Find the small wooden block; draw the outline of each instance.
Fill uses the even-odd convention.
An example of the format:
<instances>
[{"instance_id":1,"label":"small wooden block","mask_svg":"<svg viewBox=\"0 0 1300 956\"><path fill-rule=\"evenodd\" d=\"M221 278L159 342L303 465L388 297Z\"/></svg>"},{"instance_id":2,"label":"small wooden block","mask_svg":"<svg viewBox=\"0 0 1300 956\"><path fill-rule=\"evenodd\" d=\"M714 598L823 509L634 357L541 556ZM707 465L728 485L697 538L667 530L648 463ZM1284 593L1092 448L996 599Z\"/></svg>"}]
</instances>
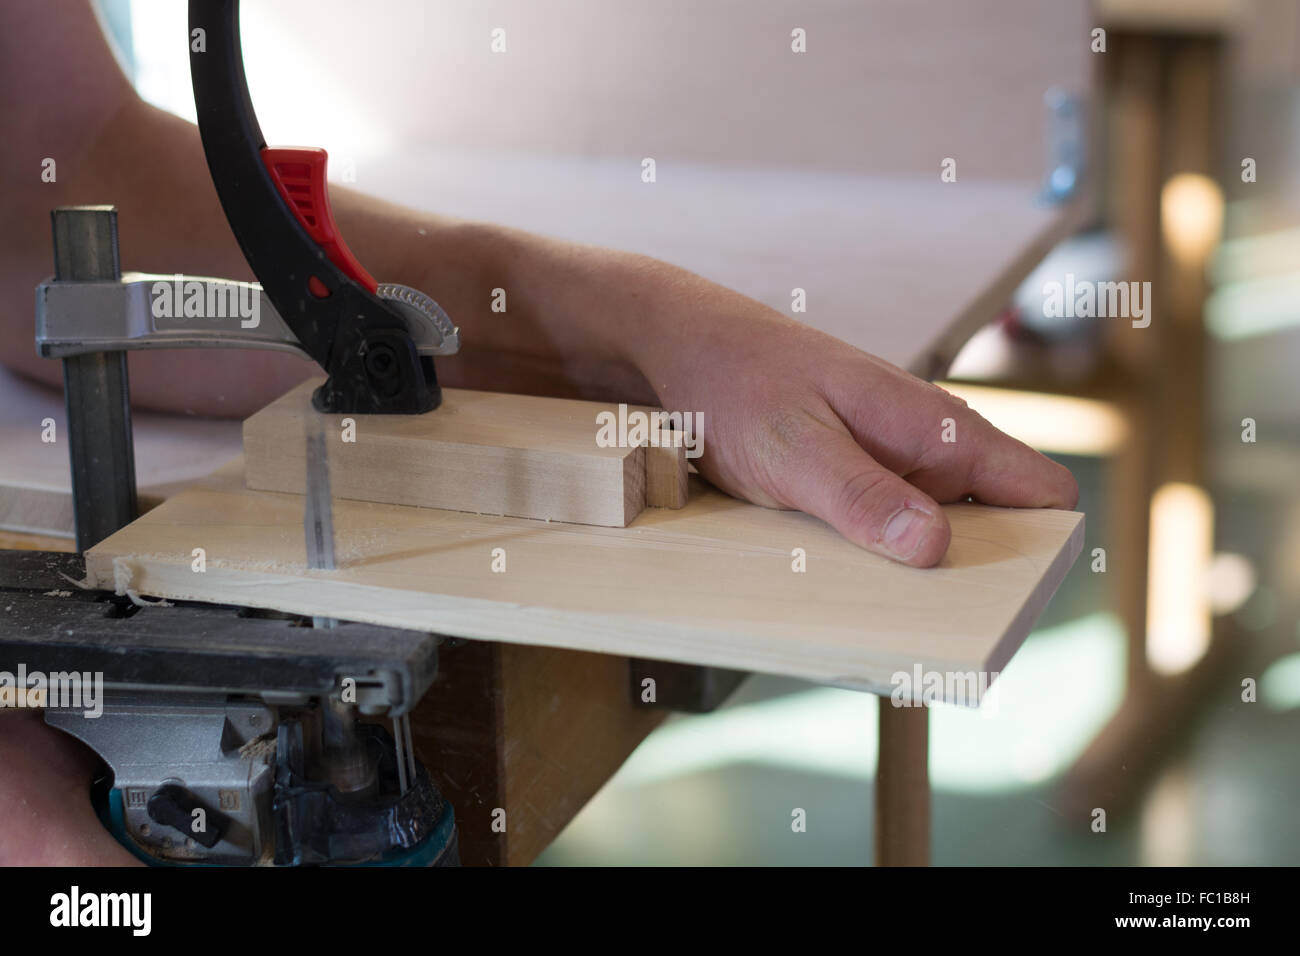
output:
<instances>
[{"instance_id":1,"label":"small wooden block","mask_svg":"<svg viewBox=\"0 0 1300 956\"><path fill-rule=\"evenodd\" d=\"M648 507L679 509L685 506L688 500L689 480L685 446L681 440L681 433L666 429L660 429L660 440L658 444L652 444L646 448L647 481L646 486L646 503Z\"/></svg>"},{"instance_id":2,"label":"small wooden block","mask_svg":"<svg viewBox=\"0 0 1300 956\"><path fill-rule=\"evenodd\" d=\"M617 409L601 403L444 388L441 408L424 416L376 415L352 416L354 441L347 441L346 416L320 415L327 440L332 494L338 498L614 527L626 527L647 505L682 507L687 478L684 448L599 447L597 414ZM303 494L305 483L305 416L312 413L309 397L321 380L307 381L246 420L243 431L247 486L252 489Z\"/></svg>"}]
</instances>

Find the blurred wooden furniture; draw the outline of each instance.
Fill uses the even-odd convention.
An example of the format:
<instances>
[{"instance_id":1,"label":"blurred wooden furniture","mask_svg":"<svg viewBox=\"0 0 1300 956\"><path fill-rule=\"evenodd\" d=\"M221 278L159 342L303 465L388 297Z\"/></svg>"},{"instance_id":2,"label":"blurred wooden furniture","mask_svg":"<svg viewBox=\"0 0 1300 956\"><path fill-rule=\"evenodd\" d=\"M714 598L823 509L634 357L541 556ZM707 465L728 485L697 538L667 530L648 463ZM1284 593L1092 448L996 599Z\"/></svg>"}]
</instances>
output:
<instances>
[{"instance_id":1,"label":"blurred wooden furniture","mask_svg":"<svg viewBox=\"0 0 1300 956\"><path fill-rule=\"evenodd\" d=\"M1106 214L1129 249L1129 279L1152 281L1155 317L1149 328L1130 334L1117 326L1110 337L1117 398L1130 423L1130 438L1110 481L1108 536L1119 562L1110 562L1110 578L1128 637L1128 680L1121 709L1075 765L1062 787L1067 804L1081 815L1096 806L1120 807L1129 804L1203 704L1206 686L1229 650L1222 631L1230 622L1215 621L1206 653L1183 671L1160 674L1148 655L1149 598L1153 569L1148 566L1153 497L1159 488L1176 482L1202 489L1208 484L1205 450L1207 375L1204 306L1209 291L1205 268L1217 231L1203 250L1181 250L1176 221L1171 219L1166 185L1179 174L1196 174L1214 181L1228 165L1220 152L1226 47L1246 8L1240 0L1199 0L1175 4L1162 0L1105 0L1100 8L1109 43L1103 89L1112 117L1108 138ZM1191 580L1186 600L1203 584Z\"/></svg>"},{"instance_id":2,"label":"blurred wooden furniture","mask_svg":"<svg viewBox=\"0 0 1300 956\"><path fill-rule=\"evenodd\" d=\"M1225 62L1229 43L1248 7L1242 0L1102 0L1097 21L1106 31L1106 53L1098 55L1103 74L1094 163L1101 171L1104 187L1097 195L1098 215L1120 240L1128 255L1123 279L1151 283L1153 320L1148 328L1135 329L1125 322L1106 324L1103 356L1094 373L1083 381L1060 384L1044 369L1002 379L993 384L1026 391L1059 392L1105 401L1124 414L1125 437L1107 467L1104 489L1107 517L1102 539L1107 555L1107 582L1127 635L1127 680L1121 707L1068 774L1060 791L1070 819L1086 818L1094 807L1128 807L1194 717L1208 684L1231 650L1224 632L1232 622L1216 619L1206 654L1180 672L1162 673L1153 665L1148 644L1151 535L1154 495L1166 485L1206 488L1207 369L1204 306L1209 290L1204 266L1216 240L1214 186L1208 187L1203 208L1192 210L1206 236L1180 235L1178 197L1165 191L1173 178L1190 173L1216 182L1221 170L1235 168L1240 158L1220 156ZM1196 601L1203 582L1188 580L1185 600Z\"/></svg>"}]
</instances>

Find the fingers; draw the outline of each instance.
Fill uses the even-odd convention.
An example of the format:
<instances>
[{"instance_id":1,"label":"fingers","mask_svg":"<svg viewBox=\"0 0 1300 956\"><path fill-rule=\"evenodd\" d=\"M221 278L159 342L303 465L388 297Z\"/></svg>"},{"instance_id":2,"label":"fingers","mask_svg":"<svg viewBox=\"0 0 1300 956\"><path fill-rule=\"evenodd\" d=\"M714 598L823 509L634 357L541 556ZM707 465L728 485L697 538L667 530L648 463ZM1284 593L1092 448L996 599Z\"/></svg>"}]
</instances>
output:
<instances>
[{"instance_id":1,"label":"fingers","mask_svg":"<svg viewBox=\"0 0 1300 956\"><path fill-rule=\"evenodd\" d=\"M801 450L782 468L782 491L787 504L821 518L854 543L866 549L914 567L931 567L941 559L950 543L951 529L939 505L929 496L879 464L861 448L844 426L814 420Z\"/></svg>"},{"instance_id":2,"label":"fingers","mask_svg":"<svg viewBox=\"0 0 1300 956\"><path fill-rule=\"evenodd\" d=\"M847 402L835 402L852 434L870 454L936 500L947 503L971 498L994 506L1073 509L1077 503L1078 487L1070 471L993 426L962 400L909 376L892 384L887 406L881 407L879 389L864 397L860 392Z\"/></svg>"},{"instance_id":3,"label":"fingers","mask_svg":"<svg viewBox=\"0 0 1300 956\"><path fill-rule=\"evenodd\" d=\"M907 479L942 501L953 501L971 497L982 504L1009 507L1073 509L1078 502L1078 486L1069 470L998 429L971 409L963 408L948 414L954 424L950 431L953 440L932 445L926 466L907 473Z\"/></svg>"},{"instance_id":4,"label":"fingers","mask_svg":"<svg viewBox=\"0 0 1300 956\"><path fill-rule=\"evenodd\" d=\"M989 432L988 439L975 449L970 472L968 493L981 503L1009 507L1073 509L1078 501L1078 485L1069 470L981 420Z\"/></svg>"},{"instance_id":5,"label":"fingers","mask_svg":"<svg viewBox=\"0 0 1300 956\"><path fill-rule=\"evenodd\" d=\"M996 506L1073 509L1078 502L1078 485L1070 471L1024 443L1001 431L961 399L939 388L945 396L960 405L966 432L975 439L965 444L962 452L966 457L967 493L979 502Z\"/></svg>"}]
</instances>

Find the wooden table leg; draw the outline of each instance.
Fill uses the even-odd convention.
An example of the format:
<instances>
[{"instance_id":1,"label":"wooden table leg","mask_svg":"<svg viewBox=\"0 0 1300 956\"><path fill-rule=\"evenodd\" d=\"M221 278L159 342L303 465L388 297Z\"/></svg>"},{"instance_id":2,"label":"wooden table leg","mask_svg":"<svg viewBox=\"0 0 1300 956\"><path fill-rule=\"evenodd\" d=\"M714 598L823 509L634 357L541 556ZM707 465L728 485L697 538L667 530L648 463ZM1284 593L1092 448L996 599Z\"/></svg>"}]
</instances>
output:
<instances>
[{"instance_id":1,"label":"wooden table leg","mask_svg":"<svg viewBox=\"0 0 1300 956\"><path fill-rule=\"evenodd\" d=\"M924 706L896 707L890 697L882 696L879 700L879 736L877 772L875 784L875 861L877 866L920 866L929 864L930 848L930 791L928 773L928 708Z\"/></svg>"},{"instance_id":2,"label":"wooden table leg","mask_svg":"<svg viewBox=\"0 0 1300 956\"><path fill-rule=\"evenodd\" d=\"M1111 347L1133 376L1120 399L1129 423L1129 437L1107 478L1106 507L1110 515L1106 532L1110 586L1128 641L1127 679L1122 706L1076 762L1063 783L1059 800L1066 818L1086 819L1094 808L1104 805L1111 814L1136 800L1168 754L1171 742L1194 719L1229 629L1222 620L1213 627L1210 653L1191 670L1166 677L1155 672L1148 660L1146 638L1150 510L1153 493L1168 481L1206 487L1206 332L1202 317L1209 290L1203 260L1179 261L1162 233L1161 189L1170 176L1186 172L1214 176L1219 146L1216 98L1224 83L1224 40L1213 31L1204 37L1112 32L1113 54L1107 61L1109 92L1115 117L1108 162L1112 221L1129 254L1128 278L1157 280L1153 326L1138 333L1116 322L1107 327Z\"/></svg>"}]
</instances>

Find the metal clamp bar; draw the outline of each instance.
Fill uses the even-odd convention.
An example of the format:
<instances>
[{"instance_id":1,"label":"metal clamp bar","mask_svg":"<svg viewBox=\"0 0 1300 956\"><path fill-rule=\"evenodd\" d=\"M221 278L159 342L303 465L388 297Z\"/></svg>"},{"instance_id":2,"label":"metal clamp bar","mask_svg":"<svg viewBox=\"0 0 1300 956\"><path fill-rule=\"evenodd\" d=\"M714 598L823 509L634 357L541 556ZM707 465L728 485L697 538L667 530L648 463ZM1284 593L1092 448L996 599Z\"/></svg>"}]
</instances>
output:
<instances>
[{"instance_id":1,"label":"metal clamp bar","mask_svg":"<svg viewBox=\"0 0 1300 956\"><path fill-rule=\"evenodd\" d=\"M138 514L126 354L119 350L102 350L87 354L69 354L64 359L64 383L76 543L79 551L87 550L133 520ZM115 282L120 278L120 268L116 209L110 206L61 207L52 211L52 220L56 284L75 289L80 283Z\"/></svg>"},{"instance_id":2,"label":"metal clamp bar","mask_svg":"<svg viewBox=\"0 0 1300 956\"><path fill-rule=\"evenodd\" d=\"M36 295L36 345L39 354L50 359L105 351L185 348L246 348L282 351L311 358L289 326L278 313L260 284L205 277L129 273L99 281L66 282L59 278L39 284ZM401 313L419 355L449 355L459 348L458 330L437 303L415 290L395 284L381 284L377 293Z\"/></svg>"}]
</instances>

